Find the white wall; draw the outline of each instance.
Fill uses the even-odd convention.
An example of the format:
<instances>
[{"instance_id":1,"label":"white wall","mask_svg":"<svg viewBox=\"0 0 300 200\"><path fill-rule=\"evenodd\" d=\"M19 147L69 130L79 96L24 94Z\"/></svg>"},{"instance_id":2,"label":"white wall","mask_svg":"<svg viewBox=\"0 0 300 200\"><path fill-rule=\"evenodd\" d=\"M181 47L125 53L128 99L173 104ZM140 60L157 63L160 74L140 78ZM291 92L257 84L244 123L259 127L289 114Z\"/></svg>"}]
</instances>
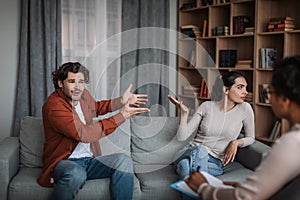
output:
<instances>
[{"instance_id":1,"label":"white wall","mask_svg":"<svg viewBox=\"0 0 300 200\"><path fill-rule=\"evenodd\" d=\"M18 58L19 53L18 50L19 39L20 21L20 12L21 0L0 0L0 65L0 70L1 68L0 77L0 117L0 141L4 138L12 134L15 103L17 78Z\"/></svg>"}]
</instances>

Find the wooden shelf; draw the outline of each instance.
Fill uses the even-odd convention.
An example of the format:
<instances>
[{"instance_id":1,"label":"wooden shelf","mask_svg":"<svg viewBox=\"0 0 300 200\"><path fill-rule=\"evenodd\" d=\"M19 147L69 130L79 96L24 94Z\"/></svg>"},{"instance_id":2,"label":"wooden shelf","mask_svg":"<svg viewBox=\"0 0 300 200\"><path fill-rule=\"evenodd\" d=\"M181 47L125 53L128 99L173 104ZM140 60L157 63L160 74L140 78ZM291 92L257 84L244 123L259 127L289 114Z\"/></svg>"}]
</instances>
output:
<instances>
[{"instance_id":1,"label":"wooden shelf","mask_svg":"<svg viewBox=\"0 0 300 200\"><path fill-rule=\"evenodd\" d=\"M206 37L192 38L186 39L178 44L178 51L188 55L192 52L196 52L196 67L182 67L190 65L187 61L179 58L178 70L180 77L178 77L178 88L177 93L189 103L189 106L196 110L199 105L203 102L211 99L193 96L182 95L182 86L200 84L203 78L211 88L215 79L218 75L228 71L238 70L243 72L246 76L248 84L248 91L253 93L253 100L250 102L254 110L255 120L256 138L272 146L273 141L268 139L271 130L277 120L278 120L272 111L270 104L260 103L259 98L260 94L258 90L260 84L271 84L273 68L260 68L260 48L276 48L276 52L277 61L287 56L300 55L300 16L299 11L300 1L296 0L231 0L231 2L202 6L202 0L196 0L196 8L180 11L179 8L185 3L192 2L192 0L178 0L178 29L180 32L180 26L188 24L194 24L202 29L204 20L207 20ZM237 49L237 60L252 60L252 68L243 69L235 68L219 68L219 50L229 50L231 49ZM267 26L270 18L288 16L294 18L294 22L297 29L289 31L267 32ZM247 16L250 21L250 25L255 29L252 34L233 34L234 26L233 16ZM218 26L229 26L228 35L214 36L213 29ZM289 126L286 120L281 120L282 128L284 132ZM210 54L211 60L209 60L207 55L203 55L203 49Z\"/></svg>"}]
</instances>

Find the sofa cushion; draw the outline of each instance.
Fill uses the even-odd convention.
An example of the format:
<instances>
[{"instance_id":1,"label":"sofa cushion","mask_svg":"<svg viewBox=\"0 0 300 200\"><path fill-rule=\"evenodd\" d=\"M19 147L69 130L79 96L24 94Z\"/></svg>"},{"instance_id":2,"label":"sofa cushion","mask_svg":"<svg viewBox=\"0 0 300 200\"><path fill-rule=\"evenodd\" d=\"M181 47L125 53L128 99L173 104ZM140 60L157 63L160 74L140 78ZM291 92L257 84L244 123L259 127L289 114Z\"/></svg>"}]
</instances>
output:
<instances>
[{"instance_id":1,"label":"sofa cushion","mask_svg":"<svg viewBox=\"0 0 300 200\"><path fill-rule=\"evenodd\" d=\"M32 167L42 167L42 159L44 140L44 131L42 121L40 118L29 116L25 116L21 123L20 134L20 162L21 166ZM114 153L124 153L130 156L130 136L131 138L130 129L130 124L129 120L127 120L116 129L113 133L108 136L101 139L100 142L101 148L103 155L106 155Z\"/></svg>"},{"instance_id":2,"label":"sofa cushion","mask_svg":"<svg viewBox=\"0 0 300 200\"><path fill-rule=\"evenodd\" d=\"M119 126L113 133L105 137L100 140L100 144L102 152L103 155L107 155L117 153L124 153L128 155L130 155L130 140L131 136L130 125L130 121L128 118L124 123Z\"/></svg>"},{"instance_id":3,"label":"sofa cushion","mask_svg":"<svg viewBox=\"0 0 300 200\"><path fill-rule=\"evenodd\" d=\"M179 123L179 117L156 117L136 116L131 118L131 129L132 133L131 142L131 151L135 169L136 172L148 172L163 167L170 164L174 161L174 157L175 153L190 141L180 142L177 140L176 135Z\"/></svg>"},{"instance_id":4,"label":"sofa cushion","mask_svg":"<svg viewBox=\"0 0 300 200\"><path fill-rule=\"evenodd\" d=\"M182 199L181 197L181 193L174 189L170 187L171 184L177 181L178 181L178 177L175 171L174 166L170 165L155 171L144 173L137 173L136 175L140 181L140 185L142 193L141 199L148 199L163 200L170 199L174 200L178 199L178 200Z\"/></svg>"},{"instance_id":5,"label":"sofa cushion","mask_svg":"<svg viewBox=\"0 0 300 200\"><path fill-rule=\"evenodd\" d=\"M42 159L44 140L44 134L42 121L40 118L29 116L25 116L21 123L20 132L20 162L21 166L32 167L42 167Z\"/></svg>"}]
</instances>

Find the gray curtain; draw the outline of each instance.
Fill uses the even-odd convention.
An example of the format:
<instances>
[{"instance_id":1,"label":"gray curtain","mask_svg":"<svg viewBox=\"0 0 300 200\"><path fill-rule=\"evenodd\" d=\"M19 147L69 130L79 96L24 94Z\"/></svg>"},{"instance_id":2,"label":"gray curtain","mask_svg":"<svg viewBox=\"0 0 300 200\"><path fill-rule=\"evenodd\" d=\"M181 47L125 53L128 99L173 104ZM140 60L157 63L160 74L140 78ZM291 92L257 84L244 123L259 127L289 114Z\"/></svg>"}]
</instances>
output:
<instances>
[{"instance_id":1,"label":"gray curtain","mask_svg":"<svg viewBox=\"0 0 300 200\"><path fill-rule=\"evenodd\" d=\"M146 41L147 45L154 46L163 46L168 47L169 36L168 38L168 32L157 30L142 31L141 28L149 27L164 28L169 28L169 0L123 0L122 11L122 32L123 36L122 41L121 76L121 91L125 90L129 83L133 83L136 88L135 92L142 93L147 93L149 96L149 101L146 106L152 109L150 115L155 116L169 115L169 103L167 97L170 93L168 85L169 83L168 67L164 67L169 65L169 52L165 49L145 48L141 48ZM127 39L134 34L134 39ZM132 32L126 36L126 31Z\"/></svg>"},{"instance_id":2,"label":"gray curtain","mask_svg":"<svg viewBox=\"0 0 300 200\"><path fill-rule=\"evenodd\" d=\"M61 63L61 7L60 0L22 0L21 9L21 22L19 66L18 73L17 94L15 110L15 119L13 136L19 136L20 123L23 117L27 115L41 117L42 106L46 98L54 89L52 82L51 72L55 70Z\"/></svg>"}]
</instances>

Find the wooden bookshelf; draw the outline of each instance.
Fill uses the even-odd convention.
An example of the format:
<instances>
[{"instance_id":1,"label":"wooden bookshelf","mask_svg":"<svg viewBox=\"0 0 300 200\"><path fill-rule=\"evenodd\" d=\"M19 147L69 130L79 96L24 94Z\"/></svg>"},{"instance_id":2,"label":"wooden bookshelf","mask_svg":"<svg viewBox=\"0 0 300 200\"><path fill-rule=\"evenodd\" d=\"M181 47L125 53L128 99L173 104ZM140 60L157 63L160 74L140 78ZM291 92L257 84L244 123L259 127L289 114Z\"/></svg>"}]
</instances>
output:
<instances>
[{"instance_id":1,"label":"wooden bookshelf","mask_svg":"<svg viewBox=\"0 0 300 200\"><path fill-rule=\"evenodd\" d=\"M178 87L177 91L178 95L193 111L203 102L210 99L210 96L204 97L197 96L197 94L191 95L184 95L183 87L201 84L203 78L206 82L210 92L215 79L218 75L230 70L238 70L245 74L248 82L248 92L252 93L252 99L248 100L252 106L255 114L255 120L256 138L269 145L275 141L268 138L274 125L277 120L281 120L281 132L285 132L289 127L288 123L284 120L277 119L272 110L270 104L259 102L259 85L264 83L270 84L272 75L272 68L262 68L260 60L261 59L260 48L276 48L276 59L280 60L285 57L300 54L300 14L299 16L300 1L296 0L234 0L224 3L217 3L224 1L213 0L211 5L204 4L202 0L178 0L178 31L180 31L180 27L184 25L194 25L202 29L204 20L207 20L205 37L199 37L190 39L178 40ZM251 68L245 69L238 69L233 66L224 68L220 68L220 50L233 50L237 50L237 60L252 60ZM286 16L293 17L295 26L294 30L273 32L268 32L268 24L271 18L286 17ZM249 21L247 33L233 34L235 29L242 27L237 27L235 16L246 16ZM189 61L191 52L195 52L196 58L195 65L192 70ZM181 10L182 6L194 2L195 7L189 9ZM228 31L226 32L224 27L228 27Z\"/></svg>"}]
</instances>

